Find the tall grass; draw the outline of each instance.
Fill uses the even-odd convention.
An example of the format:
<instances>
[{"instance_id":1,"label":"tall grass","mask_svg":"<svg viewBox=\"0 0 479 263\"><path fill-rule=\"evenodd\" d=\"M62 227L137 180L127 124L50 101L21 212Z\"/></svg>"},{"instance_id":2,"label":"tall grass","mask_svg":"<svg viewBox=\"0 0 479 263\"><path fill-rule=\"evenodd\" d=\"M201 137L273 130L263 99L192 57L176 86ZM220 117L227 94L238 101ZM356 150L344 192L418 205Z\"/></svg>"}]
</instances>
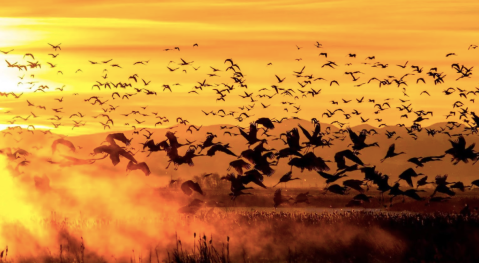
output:
<instances>
[{"instance_id":1,"label":"tall grass","mask_svg":"<svg viewBox=\"0 0 479 263\"><path fill-rule=\"evenodd\" d=\"M226 213L219 210L213 212L201 211L195 215L166 215L153 222L159 224L163 221L173 220L185 222L202 222L217 233L223 234L219 239L209 234L197 235L198 231L189 229L192 238L177 236L173 236L173 240L166 240L175 246L161 246L150 244L156 249L152 249L145 255L134 251L128 259L121 255L108 256L95 254L95 247L86 247L82 237L80 241L61 243L58 248L36 258L24 258L9 254L6 248L1 255L0 262L44 262L59 263L116 262L142 263L150 262L327 262L479 262L479 251L476 246L479 242L479 215L474 212L470 215L447 213L378 212L368 211L340 211L320 213L245 211L235 211ZM62 219L55 223L59 225L68 223ZM95 225L99 232L104 225Z\"/></svg>"}]
</instances>

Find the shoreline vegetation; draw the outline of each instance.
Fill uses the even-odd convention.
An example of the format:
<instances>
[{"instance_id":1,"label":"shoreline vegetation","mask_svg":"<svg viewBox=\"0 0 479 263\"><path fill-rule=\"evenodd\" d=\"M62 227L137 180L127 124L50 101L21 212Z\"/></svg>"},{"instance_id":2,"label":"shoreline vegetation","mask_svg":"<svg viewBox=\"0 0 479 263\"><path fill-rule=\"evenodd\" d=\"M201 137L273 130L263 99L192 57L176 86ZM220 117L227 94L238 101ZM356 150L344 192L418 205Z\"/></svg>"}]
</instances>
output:
<instances>
[{"instance_id":1,"label":"shoreline vegetation","mask_svg":"<svg viewBox=\"0 0 479 263\"><path fill-rule=\"evenodd\" d=\"M52 217L44 227L55 227L65 238L57 248L39 248L38 255L27 257L8 252L8 247L2 251L1 262L130 262L306 262L478 262L479 254L475 245L479 240L479 214L474 212L459 214L438 212L434 213L423 213L353 210L349 211L339 210L332 212L317 213L295 212L265 212L261 211L217 212L200 211L196 214L165 214L163 218L149 219L131 219L123 224L134 224L148 227L155 224L161 227L168 220L181 223L190 235L179 235L175 230L157 244L151 244L150 248L140 252L133 249L129 255L99 255L94 247L89 247L88 241L81 236L82 228L97 227L98 231L113 226L114 222L97 220L97 225L88 224L88 219L56 219ZM217 234L203 233L191 229L200 222L208 229L214 229ZM115 229L123 226L117 222Z\"/></svg>"}]
</instances>

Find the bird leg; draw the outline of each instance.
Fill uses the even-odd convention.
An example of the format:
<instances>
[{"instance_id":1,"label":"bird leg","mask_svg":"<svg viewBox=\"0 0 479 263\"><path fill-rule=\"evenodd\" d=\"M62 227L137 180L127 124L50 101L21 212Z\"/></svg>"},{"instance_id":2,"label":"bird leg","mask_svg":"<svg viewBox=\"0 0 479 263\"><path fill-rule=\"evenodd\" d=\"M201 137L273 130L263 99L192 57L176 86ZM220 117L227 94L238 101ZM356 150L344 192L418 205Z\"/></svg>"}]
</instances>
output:
<instances>
[{"instance_id":1,"label":"bird leg","mask_svg":"<svg viewBox=\"0 0 479 263\"><path fill-rule=\"evenodd\" d=\"M307 145L307 146L304 151L305 154L309 151L310 145ZM313 151L314 153L314 148Z\"/></svg>"}]
</instances>

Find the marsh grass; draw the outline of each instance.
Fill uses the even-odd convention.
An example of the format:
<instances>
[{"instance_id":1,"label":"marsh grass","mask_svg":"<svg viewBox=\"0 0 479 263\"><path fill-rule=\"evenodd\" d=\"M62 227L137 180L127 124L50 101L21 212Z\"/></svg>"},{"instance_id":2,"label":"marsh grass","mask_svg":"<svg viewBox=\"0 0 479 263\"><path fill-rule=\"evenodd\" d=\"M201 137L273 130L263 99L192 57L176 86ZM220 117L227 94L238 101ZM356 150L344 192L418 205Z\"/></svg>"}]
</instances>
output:
<instances>
[{"instance_id":1,"label":"marsh grass","mask_svg":"<svg viewBox=\"0 0 479 263\"><path fill-rule=\"evenodd\" d=\"M6 248L0 262L38 262L61 263L106 262L127 262L131 263L160 262L212 262L216 263L231 262L479 262L479 252L476 247L479 242L479 215L474 213L468 217L460 214L440 213L371 212L355 211L341 211L326 213L303 213L265 212L257 211L201 213L197 215L176 217L175 219L184 221L201 220L212 227L221 223L227 237L220 240L211 235L191 233L192 238L176 236L176 240L171 240L175 245L169 248L153 248L146 254L140 254L134 251L129 258L119 256L110 258L95 254L95 248L86 248L82 239L61 244L57 251L48 251L44 256L37 258L21 258L6 254ZM260 241L240 235L231 230L235 227L256 230L256 238L263 237ZM259 249L253 252L247 242L253 243ZM58 224L65 224L64 219Z\"/></svg>"},{"instance_id":2,"label":"marsh grass","mask_svg":"<svg viewBox=\"0 0 479 263\"><path fill-rule=\"evenodd\" d=\"M291 189L284 191L285 195L294 196L299 193L309 191L313 196L310 200L310 204L286 205L280 206L287 212L275 211L271 208L273 189L253 191L254 197L241 197L236 201L237 208L254 206L256 210L236 209L226 202L220 203L226 193L222 190L211 190L206 192L207 205L194 214L161 213L149 218L130 218L119 219L76 217L63 217L55 213L47 218L34 219L42 227L52 227L60 232L63 237L56 248L40 248L35 258L10 254L6 246L1 252L0 263L13 262L81 263L88 262L127 262L132 263L157 262L342 262L479 262L479 216L475 207L479 206L477 191L460 192L453 198L446 202L425 204L428 202L407 200L403 203L401 197L396 198L392 207L386 207L375 198L371 203L364 203L362 208L382 208L374 211L355 208L348 210L340 210L356 193L344 196L327 194L323 195L321 189ZM104 231L101 229L143 225L149 229L156 226L160 228L168 222L175 222L179 226L185 226L192 236L157 237L163 245L152 244L148 252L139 253L131 250L130 256L118 255L109 256L96 254L96 247L86 247L84 240L80 237L83 230ZM215 230L217 237L189 226L192 222L199 222L207 229ZM323 212L307 212L310 207L340 208ZM458 213L467 203L473 214L466 216ZM377 192L371 191L367 195L377 196ZM177 198L174 194L170 198Z\"/></svg>"}]
</instances>

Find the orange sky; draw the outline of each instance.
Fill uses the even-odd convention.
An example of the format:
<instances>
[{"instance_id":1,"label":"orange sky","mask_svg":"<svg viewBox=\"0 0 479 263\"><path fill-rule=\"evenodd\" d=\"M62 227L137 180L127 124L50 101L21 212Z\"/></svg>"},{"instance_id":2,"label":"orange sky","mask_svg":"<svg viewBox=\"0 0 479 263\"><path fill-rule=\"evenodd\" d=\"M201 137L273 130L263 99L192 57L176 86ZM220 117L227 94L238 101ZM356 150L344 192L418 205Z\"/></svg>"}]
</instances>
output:
<instances>
[{"instance_id":1,"label":"orange sky","mask_svg":"<svg viewBox=\"0 0 479 263\"><path fill-rule=\"evenodd\" d=\"M411 99L414 109L435 110L435 117L429 123L444 121L443 115L448 114L459 93L446 97L440 92L449 87L461 87L472 91L477 83L475 76L457 81L457 74L449 67L454 62L471 67L479 57L479 50L468 50L469 45L477 44L478 34L475 23L479 5L476 1L463 1L452 3L448 1L306 1L208 1L75 1L44 1L38 8L34 1L23 1L21 5L10 2L2 4L0 12L0 51L15 50L7 55L0 53L0 59L23 64L32 59L23 57L25 53L32 53L42 65L42 69L30 69L22 82L37 81L36 87L43 84L52 87L45 94L32 93L27 84L17 85L23 73L0 62L0 92L26 92L20 99L0 97L0 108L11 113L0 116L0 122L4 124L16 115L26 117L32 112L40 117L26 121L19 120L14 124L29 124L53 128L49 119L53 114L51 108L63 107L65 118L57 131L70 134L88 133L104 130L98 120L91 117L102 112L101 106L85 104L84 99L99 94L114 106L121 106L114 112L109 113L117 122L112 130L125 130L124 123L135 120L119 115L149 104L146 112L157 111L170 119L170 125L179 115L197 124L237 123L232 116L223 118L207 116L200 112L220 109L240 111L238 106L254 104L248 99L241 99L238 95L244 92L273 95L270 85L298 89L298 79L291 74L306 65L305 73L324 78L329 81L317 81L304 89L322 89L320 96L298 100L279 95L270 100L260 99L251 114L271 117L296 116L307 119L320 116L326 109L333 109L330 100L353 99L352 103L338 105L347 111L357 110L364 112L364 117L376 118L372 104L356 104L354 98L377 99L394 98L399 106L398 98ZM135 95L129 100L112 100L110 91L92 91L91 86L97 81L103 82L104 68L108 69L108 82L128 82L128 76L135 74L151 83L147 88L158 92L158 96ZM426 84L415 85L416 76L408 76L407 98L395 84L379 89L377 83L354 87L374 76L382 79L389 75L397 77L413 71L408 65L419 65L425 69L421 76L431 67L438 66L440 72L446 72L446 83L435 86L429 77ZM237 88L222 101L217 102L214 87L206 88L200 95L187 93L198 82L233 84L231 71L225 72L225 58L231 58L240 66L249 89ZM78 110L85 114L86 126L72 130L72 121L66 119ZM172 73L166 67L169 61L179 62L180 58L194 62L192 66L201 68L196 71L190 66L184 66ZM374 61L389 64L387 69L372 68L368 65L362 65L366 56L376 56ZM387 124L394 125L402 112L390 110L381 112L380 118L393 120ZM295 101L302 111L295 115L291 114L292 106L286 112L281 101ZM104 65L91 65L87 60L100 61L110 59L120 65L122 69ZM343 72L358 70L365 72L356 83ZM328 60L338 62L338 69L320 68ZM163 92L162 84L180 83L182 86L172 86L174 92ZM47 107L46 111L27 106L26 100ZM205 75L213 72L209 66L220 69L219 78ZM151 117L146 117L144 127L152 127L156 121ZM56 52L46 43L61 44L62 50ZM131 64L140 60L150 60L147 66ZM362 123L358 117L347 120L351 125ZM333 78L341 83L339 87L328 85ZM275 74L287 79L278 85ZM409 61L406 70L395 66ZM316 40L323 44L320 50L314 46ZM348 53L357 53L356 59L346 57ZM181 51L162 51L177 46ZM328 52L328 58L317 56L321 52ZM458 56L444 57L448 52L455 52ZM52 89L66 85L64 92ZM418 94L426 89L432 96ZM57 65L54 69L49 68L47 61ZM262 110L261 102L272 107ZM131 88L119 93L135 93ZM144 88L140 79L135 87ZM266 92L258 93L261 88L270 88ZM57 58L52 58L49 53L60 54ZM62 97L64 101L60 103L53 99ZM84 73L74 73L80 67ZM474 109L474 104L470 102L467 106ZM196 42L200 47L191 47ZM65 74L56 74L59 69ZM242 125L252 120L248 118ZM322 121L331 122L333 118Z\"/></svg>"},{"instance_id":2,"label":"orange sky","mask_svg":"<svg viewBox=\"0 0 479 263\"><path fill-rule=\"evenodd\" d=\"M384 136L385 130L399 123L411 126L417 115L411 112L406 120L396 107L411 104L414 110L434 111L434 116L420 124L424 126L446 121L445 114L460 110L451 106L459 99L469 111L476 110L475 93L461 99L458 91L447 97L442 91L452 87L474 92L479 85L474 68L471 78L455 79L460 76L450 65L456 62L469 68L479 61L479 48L467 50L471 44L479 45L478 19L479 1L418 1L350 0L338 1L176 1L140 0L25 0L2 2L0 6L0 50L9 54L0 53L0 94L13 93L20 98L0 96L0 130L19 125L25 128L29 125L68 135L77 149L74 154L62 145L54 155L49 145L57 136L21 131L0 133L0 149L14 145L28 150L33 155L13 162L0 158L0 191L8 202L0 202L0 209L9 219L26 221L25 230L0 224L0 243L9 245L13 255L43 251L40 247L58 250L56 230L37 231L38 224L26 218L43 217L53 211L90 216L121 218L132 216L151 218L165 214L171 215L191 199L179 191L171 198L164 198L154 191L166 185L170 179L190 179L201 173L219 172L223 176L233 157L222 153L217 156L195 158L195 166L166 170L169 158L160 152L149 156L140 149L146 133L132 134L132 126L150 128L159 120L152 112L170 120L155 127L166 128L175 124L178 116L196 125L232 124L245 127L259 117L282 118L298 117L308 121L284 121L271 134L276 136L300 123L311 132L313 125L309 121L313 117L324 123L339 121L349 126L361 124L361 116L374 128L385 122L389 127L378 130L380 137L368 138L368 143L378 141L381 146L368 148L360 156L366 166L375 165L394 182L400 173L411 165L406 158L440 154L450 146L446 133L433 137L423 131L416 142L403 128L390 140ZM193 232L211 234L216 237L226 232L196 223L187 227L173 220L158 227L130 227L118 230L83 231L87 250L110 256L139 248L145 250L159 238L162 243L173 239L173 231L184 237ZM89 133L127 131L126 136L133 139L137 161L147 162L153 174L144 177L139 170L126 175L126 160L114 167L109 159L99 160L93 165L62 167L45 162L58 160L67 153L83 159L91 158L91 150L105 139L104 135ZM454 165L447 156L442 162L418 171L429 175L430 181L438 174L449 174L451 181L461 180L468 184L478 175L471 162ZM215 142L227 142L237 155L247 147L243 138L224 135L217 125L188 134L183 124L176 131L181 143L187 141L203 142L208 131L219 135ZM226 71L228 57L238 64L248 88L243 88L236 84L230 93L224 92L226 101L217 101L218 95L213 89L224 89L223 83L233 85L232 71ZM295 167L294 174L304 180L287 183L288 187L307 186L323 187L325 181L314 172L301 172ZM315 150L326 160L334 160L337 150L349 148L350 139L336 136L333 146ZM404 77L407 86L392 85L379 87L377 81L367 82L372 78L400 78L406 74L416 74ZM279 181L279 177L291 169L284 157L273 176L264 179L268 187ZM389 145L399 138L396 151L407 151L405 155L380 163ZM129 83L134 87L123 89L91 89L96 82ZM324 78L302 88L298 83L307 79L294 77L293 72L304 68L304 74ZM330 118L322 118L324 111L342 108L346 114L356 110L363 114L347 119L341 112ZM433 66L446 75L444 84L434 85L432 77L425 75ZM43 67L23 71L7 66L7 62L21 65L38 61ZM203 111L235 111L234 117L206 116ZM115 121L110 130L104 130L100 122L106 122L106 117L97 117L105 111ZM375 114L374 103L390 102L391 108ZM293 90L293 96L277 94L271 85ZM102 107L84 101L93 95L106 102ZM165 139L165 130L155 130L151 138L158 142ZM112 92L135 94L128 99L112 99ZM282 149L282 142L269 138L268 148ZM322 90L318 96L302 98L301 92ZM156 91L157 95L136 94L135 88ZM344 72L361 71L358 82ZM252 116L239 122L235 119L241 112ZM336 61L337 68L321 67L329 61ZM466 145L477 143L477 136L469 136ZM190 66L179 66L180 60L195 61ZM148 115L122 116L134 110ZM48 186L51 179L51 190L37 186L36 180ZM256 102L239 97L250 92ZM422 73L413 72L412 64L424 68ZM388 68L371 67L376 62L388 64ZM193 89L203 81L214 86ZM49 44L61 44L61 50L55 51ZM358 179L364 175L358 171L349 178ZM423 77L427 84L415 84L418 77ZM43 92L35 91L41 85L50 87ZM74 121L86 124L73 130ZM170 85L173 92L163 91L163 85ZM255 108L249 111L238 108L248 105ZM219 77L209 77L217 67ZM138 73L138 83L128 78ZM138 61L150 61L144 65L132 65ZM85 117L69 117L80 111ZM328 163L332 172L337 166L333 163ZM279 84L275 75L286 79ZM448 119L462 122L457 115ZM329 86L336 79L341 85ZM171 73L167 66L179 69ZM271 100L257 95L274 96ZM62 119L51 121L55 114ZM317 40L323 48L314 47ZM340 105L332 105L331 100L338 101ZM356 58L347 57L351 53L357 54ZM369 56L375 56L375 60L365 60ZM427 90L431 96L419 94ZM162 51L176 47L181 50ZM93 66L88 60L100 62ZM445 56L453 51L457 56ZM407 68L397 67L407 62ZM355 101L364 97L363 104ZM151 81L147 87L142 80ZM35 58L24 56L30 52ZM287 106L281 102L295 102ZM327 52L327 58L318 55Z\"/></svg>"}]
</instances>

